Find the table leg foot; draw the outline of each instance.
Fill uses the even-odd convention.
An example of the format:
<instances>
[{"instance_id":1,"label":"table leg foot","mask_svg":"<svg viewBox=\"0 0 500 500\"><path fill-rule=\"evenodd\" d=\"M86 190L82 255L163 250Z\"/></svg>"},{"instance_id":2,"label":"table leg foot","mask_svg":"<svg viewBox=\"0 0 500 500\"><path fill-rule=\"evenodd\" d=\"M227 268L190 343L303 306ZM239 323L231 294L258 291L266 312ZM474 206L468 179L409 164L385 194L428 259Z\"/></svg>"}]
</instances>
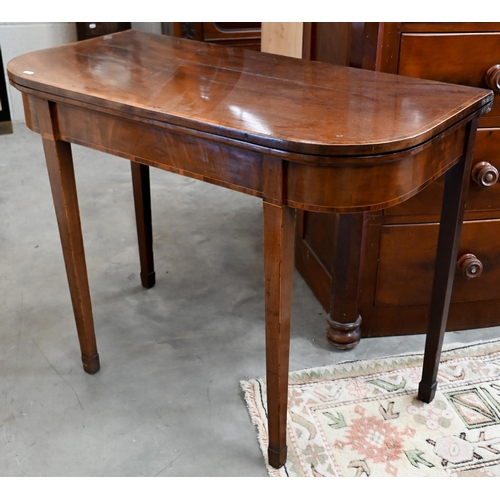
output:
<instances>
[{"instance_id":1,"label":"table leg foot","mask_svg":"<svg viewBox=\"0 0 500 500\"><path fill-rule=\"evenodd\" d=\"M334 320L328 314L327 320L328 327L326 331L326 337L329 344L338 349L344 350L348 350L353 348L359 344L361 336L361 327L362 319L360 315L355 322L349 323L341 323Z\"/></svg>"},{"instance_id":2,"label":"table leg foot","mask_svg":"<svg viewBox=\"0 0 500 500\"><path fill-rule=\"evenodd\" d=\"M99 354L96 354L90 358L83 356L82 357L83 368L85 372L89 374L93 374L97 373L100 369L100 367Z\"/></svg>"},{"instance_id":3,"label":"table leg foot","mask_svg":"<svg viewBox=\"0 0 500 500\"><path fill-rule=\"evenodd\" d=\"M152 288L155 284L156 283L155 272L152 272L148 274L145 274L141 272L141 280L142 286L147 289L148 289Z\"/></svg>"},{"instance_id":4,"label":"table leg foot","mask_svg":"<svg viewBox=\"0 0 500 500\"><path fill-rule=\"evenodd\" d=\"M281 468L286 462L287 454L287 447L286 445L279 451L275 451L268 447L268 456L269 464L273 467L277 469Z\"/></svg>"},{"instance_id":5,"label":"table leg foot","mask_svg":"<svg viewBox=\"0 0 500 500\"><path fill-rule=\"evenodd\" d=\"M430 403L434 399L437 388L437 381L430 385L420 381L418 392L418 399L426 403Z\"/></svg>"}]
</instances>

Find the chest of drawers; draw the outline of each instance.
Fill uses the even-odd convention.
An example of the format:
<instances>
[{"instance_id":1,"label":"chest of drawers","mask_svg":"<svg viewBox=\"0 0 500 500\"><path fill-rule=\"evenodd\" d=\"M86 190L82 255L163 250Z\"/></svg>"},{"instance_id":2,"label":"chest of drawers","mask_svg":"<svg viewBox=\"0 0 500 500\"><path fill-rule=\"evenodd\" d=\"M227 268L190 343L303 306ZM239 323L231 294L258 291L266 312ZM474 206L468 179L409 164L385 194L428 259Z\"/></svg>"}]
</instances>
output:
<instances>
[{"instance_id":1,"label":"chest of drawers","mask_svg":"<svg viewBox=\"0 0 500 500\"><path fill-rule=\"evenodd\" d=\"M296 266L329 315L327 337L332 344L341 348L353 348L361 337L402 335L425 332L437 240L438 219L441 208L443 182L440 178L417 196L394 208L362 216L300 213L296 242ZM335 23L329 33L329 42L337 47L345 47L345 64L372 70L493 89L497 95L500 91L500 23ZM492 110L480 120L466 210L466 219L461 240L448 326L449 331L500 325L500 184L497 180L500 167L500 98L496 97Z\"/></svg>"}]
</instances>

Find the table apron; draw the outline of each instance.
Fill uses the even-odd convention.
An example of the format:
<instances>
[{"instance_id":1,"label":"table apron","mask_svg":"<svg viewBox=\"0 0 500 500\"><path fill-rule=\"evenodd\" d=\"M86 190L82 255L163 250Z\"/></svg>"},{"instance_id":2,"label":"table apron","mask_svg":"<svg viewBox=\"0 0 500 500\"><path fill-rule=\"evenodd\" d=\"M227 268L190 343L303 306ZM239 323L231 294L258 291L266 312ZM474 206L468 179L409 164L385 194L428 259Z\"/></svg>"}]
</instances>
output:
<instances>
[{"instance_id":1,"label":"table apron","mask_svg":"<svg viewBox=\"0 0 500 500\"><path fill-rule=\"evenodd\" d=\"M249 144L229 144L222 138L219 142L212 137L201 137L165 124L147 122L131 117L121 117L101 111L60 102L51 104L57 132L55 139L77 144L182 175L262 198L263 196L265 157L272 157L280 161L283 169L284 195L279 202L291 207L309 211L351 213L380 210L398 204L416 194L457 162L464 153L463 148L467 121L462 121L420 146L390 154L371 156L307 157L302 161L301 155L291 154L281 151L253 151ZM25 104L30 103L29 127L43 135L38 126L34 103L39 98L25 95Z\"/></svg>"},{"instance_id":2,"label":"table apron","mask_svg":"<svg viewBox=\"0 0 500 500\"><path fill-rule=\"evenodd\" d=\"M463 145L466 137L466 123L450 128L433 139L420 146L405 151L398 155L386 155L375 158L346 158L340 165L328 167L290 162L288 166L287 185L287 205L309 211L329 212L331 207L335 207L335 212L344 213L367 212L381 210L398 204L413 196L442 175L464 155Z\"/></svg>"}]
</instances>

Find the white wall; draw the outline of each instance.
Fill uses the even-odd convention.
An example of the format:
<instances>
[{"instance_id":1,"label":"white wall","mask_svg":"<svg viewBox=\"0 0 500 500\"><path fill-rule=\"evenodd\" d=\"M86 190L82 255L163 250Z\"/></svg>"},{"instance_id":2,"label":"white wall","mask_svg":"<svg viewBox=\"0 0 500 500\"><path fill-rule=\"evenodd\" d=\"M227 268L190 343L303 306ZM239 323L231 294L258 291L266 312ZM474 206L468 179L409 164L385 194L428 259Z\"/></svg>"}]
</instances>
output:
<instances>
[{"instance_id":1,"label":"white wall","mask_svg":"<svg viewBox=\"0 0 500 500\"><path fill-rule=\"evenodd\" d=\"M44 48L71 42L76 41L76 27L75 23L0 23L0 44L4 65L13 58L19 55ZM17 122L24 121L24 114L20 92L15 89L7 83L12 121Z\"/></svg>"},{"instance_id":2,"label":"white wall","mask_svg":"<svg viewBox=\"0 0 500 500\"><path fill-rule=\"evenodd\" d=\"M151 32L160 34L162 33L162 29L161 24L160 22L132 22L132 28L137 30Z\"/></svg>"},{"instance_id":3,"label":"white wall","mask_svg":"<svg viewBox=\"0 0 500 500\"><path fill-rule=\"evenodd\" d=\"M0 22L0 44L4 66L12 59L17 56L28 52L72 42L77 40L76 27L76 23L66 23L60 22L48 23L6 23ZM12 122L25 122L21 93L15 89L7 83ZM132 28L140 30L161 33L161 23L137 22L139 23L132 23ZM8 82L7 75L6 82Z\"/></svg>"}]
</instances>

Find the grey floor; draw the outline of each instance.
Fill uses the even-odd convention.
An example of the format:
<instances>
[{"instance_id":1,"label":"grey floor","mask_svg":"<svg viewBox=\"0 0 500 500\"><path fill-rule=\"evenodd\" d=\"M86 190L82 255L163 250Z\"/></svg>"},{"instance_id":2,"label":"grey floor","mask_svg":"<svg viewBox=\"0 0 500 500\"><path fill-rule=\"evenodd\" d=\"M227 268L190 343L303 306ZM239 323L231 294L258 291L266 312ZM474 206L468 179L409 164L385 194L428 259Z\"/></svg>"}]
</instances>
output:
<instances>
[{"instance_id":1,"label":"grey floor","mask_svg":"<svg viewBox=\"0 0 500 500\"><path fill-rule=\"evenodd\" d=\"M157 285L149 291L140 286L129 162L79 147L73 148L98 344L102 370L92 377L83 372L40 137L17 123L13 135L0 136L0 476L267 476L256 433L247 413L239 381L264 375L263 269L260 200L157 170L152 170L152 189ZM294 283L291 353L291 370L326 365L345 360L362 359L423 350L423 335L363 340L352 352L335 352L324 339L325 314L297 272ZM446 342L469 342L500 337L500 328L446 334Z\"/></svg>"}]
</instances>

